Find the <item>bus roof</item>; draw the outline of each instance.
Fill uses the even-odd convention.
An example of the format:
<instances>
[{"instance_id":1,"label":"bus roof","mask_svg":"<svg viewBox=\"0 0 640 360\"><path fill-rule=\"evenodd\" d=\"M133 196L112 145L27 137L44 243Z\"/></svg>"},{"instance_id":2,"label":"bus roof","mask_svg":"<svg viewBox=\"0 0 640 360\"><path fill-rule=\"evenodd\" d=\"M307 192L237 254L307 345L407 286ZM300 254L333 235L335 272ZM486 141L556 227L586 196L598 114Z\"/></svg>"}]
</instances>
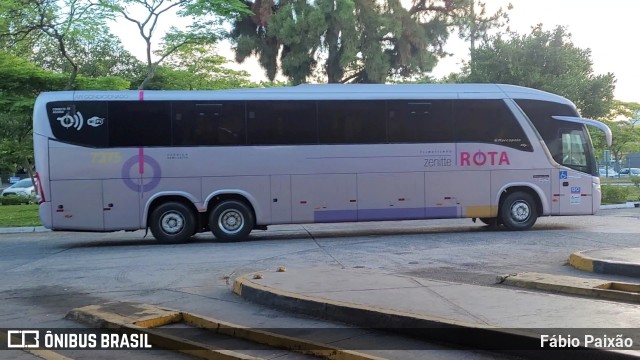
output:
<instances>
[{"instance_id":1,"label":"bus roof","mask_svg":"<svg viewBox=\"0 0 640 360\"><path fill-rule=\"evenodd\" d=\"M432 99L502 99L506 98L542 100L571 105L575 107L569 100L560 96L543 91L520 86L500 84L349 84L303 84L296 86L265 88L251 88L224 90L198 90L194 91L174 90L137 90L115 91L67 91L44 93L40 95L40 101L79 101L94 100L98 101L139 100L251 100L391 100L398 99L409 100Z\"/></svg>"}]
</instances>

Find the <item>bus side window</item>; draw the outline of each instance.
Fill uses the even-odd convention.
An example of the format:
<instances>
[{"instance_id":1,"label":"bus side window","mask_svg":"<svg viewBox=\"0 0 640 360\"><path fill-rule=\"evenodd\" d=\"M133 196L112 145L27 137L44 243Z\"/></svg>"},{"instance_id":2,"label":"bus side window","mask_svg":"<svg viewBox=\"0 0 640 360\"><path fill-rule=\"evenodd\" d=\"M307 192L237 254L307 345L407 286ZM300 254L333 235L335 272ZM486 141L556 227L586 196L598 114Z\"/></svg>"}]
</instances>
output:
<instances>
[{"instance_id":1,"label":"bus side window","mask_svg":"<svg viewBox=\"0 0 640 360\"><path fill-rule=\"evenodd\" d=\"M229 102L175 101L173 105L173 146L230 145L239 145L245 143L244 128L244 106L242 102Z\"/></svg>"},{"instance_id":2,"label":"bus side window","mask_svg":"<svg viewBox=\"0 0 640 360\"><path fill-rule=\"evenodd\" d=\"M485 99L477 100L456 100L454 107L455 124L456 134L456 141L461 142L467 142L486 143L510 147L516 149L523 151L532 151L531 145L524 131L515 117L503 100L497 100Z\"/></svg>"},{"instance_id":3,"label":"bus side window","mask_svg":"<svg viewBox=\"0 0 640 360\"><path fill-rule=\"evenodd\" d=\"M248 143L255 145L266 145L317 144L317 122L315 102L311 101L248 101L247 106L248 114L247 118L248 128Z\"/></svg>"},{"instance_id":4,"label":"bus side window","mask_svg":"<svg viewBox=\"0 0 640 360\"><path fill-rule=\"evenodd\" d=\"M116 147L147 146L171 146L171 114L170 110L171 104L167 101L110 101L108 107L108 117L109 139L110 146Z\"/></svg>"},{"instance_id":5,"label":"bus side window","mask_svg":"<svg viewBox=\"0 0 640 360\"><path fill-rule=\"evenodd\" d=\"M451 109L452 100L422 100L418 101L388 101L388 110L387 127L389 134L389 143L420 143L443 142L453 142L454 138L453 134L454 126Z\"/></svg>"},{"instance_id":6,"label":"bus side window","mask_svg":"<svg viewBox=\"0 0 640 360\"><path fill-rule=\"evenodd\" d=\"M318 101L318 116L319 142L322 144L365 144L386 143L386 123L385 119L386 107L385 101L339 101L329 100L327 101Z\"/></svg>"}]
</instances>

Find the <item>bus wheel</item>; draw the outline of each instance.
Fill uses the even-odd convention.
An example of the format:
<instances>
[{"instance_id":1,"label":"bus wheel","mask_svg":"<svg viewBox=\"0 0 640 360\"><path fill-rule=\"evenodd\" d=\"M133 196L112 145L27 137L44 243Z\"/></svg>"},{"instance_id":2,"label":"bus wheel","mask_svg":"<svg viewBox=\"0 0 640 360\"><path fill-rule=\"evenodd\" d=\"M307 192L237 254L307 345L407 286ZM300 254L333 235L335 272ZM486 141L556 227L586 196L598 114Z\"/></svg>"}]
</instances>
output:
<instances>
[{"instance_id":1,"label":"bus wheel","mask_svg":"<svg viewBox=\"0 0 640 360\"><path fill-rule=\"evenodd\" d=\"M217 204L209 216L209 227L216 238L221 241L237 241L246 239L254 226L254 219L252 211L242 202L233 200L228 200Z\"/></svg>"},{"instance_id":2,"label":"bus wheel","mask_svg":"<svg viewBox=\"0 0 640 360\"><path fill-rule=\"evenodd\" d=\"M502 223L510 230L525 230L531 228L537 220L537 211L534 199L531 195L525 192L518 191L508 195L503 202L500 210Z\"/></svg>"},{"instance_id":3,"label":"bus wheel","mask_svg":"<svg viewBox=\"0 0 640 360\"><path fill-rule=\"evenodd\" d=\"M154 209L151 215L149 226L154 237L161 243L180 243L185 242L194 234L196 226L195 215L186 205L178 202L167 202Z\"/></svg>"}]
</instances>

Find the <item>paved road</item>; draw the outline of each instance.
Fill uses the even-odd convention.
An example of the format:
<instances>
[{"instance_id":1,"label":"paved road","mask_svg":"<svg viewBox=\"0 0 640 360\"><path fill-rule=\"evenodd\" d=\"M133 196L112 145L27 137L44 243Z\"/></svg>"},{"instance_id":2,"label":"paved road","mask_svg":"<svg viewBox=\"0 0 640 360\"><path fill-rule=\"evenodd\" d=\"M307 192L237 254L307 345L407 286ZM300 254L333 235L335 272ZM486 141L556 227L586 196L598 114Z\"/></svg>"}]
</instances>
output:
<instances>
[{"instance_id":1,"label":"paved road","mask_svg":"<svg viewBox=\"0 0 640 360\"><path fill-rule=\"evenodd\" d=\"M105 234L52 232L0 235L0 271L3 275L0 284L0 328L25 327L69 327L78 326L62 318L71 308L114 300L143 302L176 308L251 326L313 326L322 322L288 315L244 302L229 292L233 277L241 274L284 266L290 271L300 268L328 267L368 269L384 272L492 286L496 275L527 271L588 276L565 265L569 253L581 250L618 247L640 247L640 208L601 211L599 216L542 218L532 230L523 232L494 231L468 220L447 220L356 224L275 226L264 232L255 232L249 241L238 243L217 243L210 235L198 235L191 243L180 245L159 245L151 238L143 239L143 232Z\"/></svg>"}]
</instances>

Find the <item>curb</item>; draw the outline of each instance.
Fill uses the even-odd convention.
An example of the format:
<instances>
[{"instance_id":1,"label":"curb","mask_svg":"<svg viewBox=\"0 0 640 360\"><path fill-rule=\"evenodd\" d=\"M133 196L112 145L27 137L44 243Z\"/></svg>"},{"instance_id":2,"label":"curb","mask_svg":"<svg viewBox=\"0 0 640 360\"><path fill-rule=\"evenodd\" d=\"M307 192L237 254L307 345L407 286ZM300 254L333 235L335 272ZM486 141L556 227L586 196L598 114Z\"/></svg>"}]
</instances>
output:
<instances>
[{"instance_id":1,"label":"curb","mask_svg":"<svg viewBox=\"0 0 640 360\"><path fill-rule=\"evenodd\" d=\"M46 232L48 232L52 230L48 229L43 226L38 226L36 227L10 227L0 228L0 234L6 234L25 233Z\"/></svg>"},{"instance_id":2,"label":"curb","mask_svg":"<svg viewBox=\"0 0 640 360\"><path fill-rule=\"evenodd\" d=\"M530 358L551 359L583 358L594 359L639 359L631 354L612 351L604 349L579 347L575 348L549 349L540 347L540 334L521 329L510 329L498 328L490 325L484 326L452 320L344 302L309 296L273 288L250 281L252 274L247 274L234 279L233 292L248 301L284 310L321 318L327 320L347 323L366 328L391 332L427 341L448 344L478 350L498 352Z\"/></svg>"},{"instance_id":3,"label":"curb","mask_svg":"<svg viewBox=\"0 0 640 360\"><path fill-rule=\"evenodd\" d=\"M153 345L159 347L205 359L248 360L258 360L262 359L230 349L225 349L191 340L166 334L156 331L164 326L175 324L181 324L223 335L245 340L254 343L331 360L385 360L380 357L346 349L331 345L277 333L266 330L255 329L215 319L177 310L146 304L123 302L115 302L99 305L91 305L74 309L67 314L66 318L91 325L95 327L124 329L147 333Z\"/></svg>"},{"instance_id":4,"label":"curb","mask_svg":"<svg viewBox=\"0 0 640 360\"><path fill-rule=\"evenodd\" d=\"M569 264L579 270L603 274L627 276L632 277L640 277L640 264L634 263L615 261L600 260L589 256L585 254L586 251L580 251L571 254L569 257Z\"/></svg>"},{"instance_id":5,"label":"curb","mask_svg":"<svg viewBox=\"0 0 640 360\"><path fill-rule=\"evenodd\" d=\"M599 208L600 210L617 209L632 208L639 207L640 203L636 202L626 202L628 203L620 204L613 204L601 205Z\"/></svg>"},{"instance_id":6,"label":"curb","mask_svg":"<svg viewBox=\"0 0 640 360\"><path fill-rule=\"evenodd\" d=\"M640 303L640 284L624 282L614 282L602 279L588 279L570 276L545 274L543 273L528 272L524 273L511 274L498 277L498 283L511 286L583 296L594 298Z\"/></svg>"}]
</instances>

